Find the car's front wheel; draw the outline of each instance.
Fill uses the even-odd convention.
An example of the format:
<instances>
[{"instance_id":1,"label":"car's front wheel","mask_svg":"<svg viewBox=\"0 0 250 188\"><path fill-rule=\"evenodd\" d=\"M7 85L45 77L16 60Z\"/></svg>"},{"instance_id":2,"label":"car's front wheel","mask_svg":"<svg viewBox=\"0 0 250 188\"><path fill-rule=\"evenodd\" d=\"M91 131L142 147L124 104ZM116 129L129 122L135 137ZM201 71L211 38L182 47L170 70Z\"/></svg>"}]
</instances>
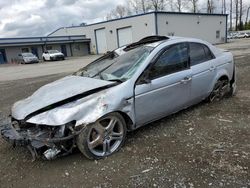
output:
<instances>
[{"instance_id":1,"label":"car's front wheel","mask_svg":"<svg viewBox=\"0 0 250 188\"><path fill-rule=\"evenodd\" d=\"M114 153L120 149L123 144L125 140L127 131L126 124L123 117L118 113L111 113L96 121L94 124L89 125L78 135L77 140L77 145L79 149L87 158L92 159L100 159L108 156Z\"/></svg>"}]
</instances>

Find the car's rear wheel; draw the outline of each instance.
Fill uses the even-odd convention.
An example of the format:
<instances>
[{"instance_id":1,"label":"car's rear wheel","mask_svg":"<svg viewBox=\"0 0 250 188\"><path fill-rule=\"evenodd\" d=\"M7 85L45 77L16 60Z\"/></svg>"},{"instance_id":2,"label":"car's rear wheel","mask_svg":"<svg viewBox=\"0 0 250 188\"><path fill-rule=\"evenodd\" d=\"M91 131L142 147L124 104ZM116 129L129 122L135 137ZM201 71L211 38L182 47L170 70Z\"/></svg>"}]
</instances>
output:
<instances>
[{"instance_id":1,"label":"car's rear wheel","mask_svg":"<svg viewBox=\"0 0 250 188\"><path fill-rule=\"evenodd\" d=\"M122 116L118 113L111 113L96 121L94 124L89 125L78 135L77 140L77 145L79 149L87 158L92 159L100 159L109 156L114 153L118 151L122 146L125 140L126 136L127 129L126 128L126 124Z\"/></svg>"},{"instance_id":2,"label":"car's rear wheel","mask_svg":"<svg viewBox=\"0 0 250 188\"><path fill-rule=\"evenodd\" d=\"M208 98L208 102L212 102L221 100L223 98L227 95L230 90L230 84L228 80L226 79L220 79L222 80L218 80L215 85L212 92L211 93Z\"/></svg>"},{"instance_id":3,"label":"car's rear wheel","mask_svg":"<svg viewBox=\"0 0 250 188\"><path fill-rule=\"evenodd\" d=\"M43 61L46 61L45 57L43 57Z\"/></svg>"}]
</instances>

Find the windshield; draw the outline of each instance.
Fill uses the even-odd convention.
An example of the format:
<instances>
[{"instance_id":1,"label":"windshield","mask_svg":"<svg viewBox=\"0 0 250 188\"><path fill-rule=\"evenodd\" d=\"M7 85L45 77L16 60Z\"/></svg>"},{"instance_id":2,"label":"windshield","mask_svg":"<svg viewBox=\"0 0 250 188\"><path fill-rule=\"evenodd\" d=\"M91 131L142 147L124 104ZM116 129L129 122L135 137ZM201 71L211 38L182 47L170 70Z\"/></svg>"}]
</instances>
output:
<instances>
[{"instance_id":1,"label":"windshield","mask_svg":"<svg viewBox=\"0 0 250 188\"><path fill-rule=\"evenodd\" d=\"M153 48L148 46L144 46L129 51L124 54L120 56L119 56L113 52L109 53L105 58L95 61L84 68L82 69L73 74L79 76L95 78L112 81L120 81L122 82L127 80L132 77L138 68L144 61L149 55Z\"/></svg>"},{"instance_id":2,"label":"windshield","mask_svg":"<svg viewBox=\"0 0 250 188\"><path fill-rule=\"evenodd\" d=\"M23 53L22 56L25 57L33 57L35 56L31 53Z\"/></svg>"},{"instance_id":3,"label":"windshield","mask_svg":"<svg viewBox=\"0 0 250 188\"><path fill-rule=\"evenodd\" d=\"M48 53L52 54L55 53L59 53L59 51L57 50L48 50Z\"/></svg>"}]
</instances>

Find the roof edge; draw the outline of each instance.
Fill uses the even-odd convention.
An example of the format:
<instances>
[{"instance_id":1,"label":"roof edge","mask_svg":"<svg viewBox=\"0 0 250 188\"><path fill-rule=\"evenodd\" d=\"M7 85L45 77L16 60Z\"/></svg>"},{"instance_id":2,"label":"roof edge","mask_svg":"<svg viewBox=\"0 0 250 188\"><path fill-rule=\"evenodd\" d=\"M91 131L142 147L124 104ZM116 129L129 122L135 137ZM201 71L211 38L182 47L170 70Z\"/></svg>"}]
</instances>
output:
<instances>
[{"instance_id":1,"label":"roof edge","mask_svg":"<svg viewBox=\"0 0 250 188\"><path fill-rule=\"evenodd\" d=\"M61 27L50 33L46 36L50 36L60 30L65 28L77 28L82 27L82 28L95 25L111 22L125 19L130 18L142 16L152 14L168 14L185 15L194 15L215 16L228 16L228 14L220 14L216 13L216 14L203 13L199 13L183 12L176 12L160 11L149 11L151 12L144 13L133 15L128 16L120 18L113 19L99 22L94 23L85 25L83 26L75 26Z\"/></svg>"}]
</instances>

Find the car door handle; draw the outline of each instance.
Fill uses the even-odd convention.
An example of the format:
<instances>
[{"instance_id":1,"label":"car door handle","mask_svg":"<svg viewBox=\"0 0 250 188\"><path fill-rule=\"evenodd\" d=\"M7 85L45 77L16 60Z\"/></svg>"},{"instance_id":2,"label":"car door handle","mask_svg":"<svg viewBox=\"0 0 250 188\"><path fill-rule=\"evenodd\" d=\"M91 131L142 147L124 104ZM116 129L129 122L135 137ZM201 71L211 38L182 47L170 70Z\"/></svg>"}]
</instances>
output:
<instances>
[{"instance_id":1,"label":"car door handle","mask_svg":"<svg viewBox=\"0 0 250 188\"><path fill-rule=\"evenodd\" d=\"M214 65L213 67L212 65L209 69L210 71L214 71L215 69Z\"/></svg>"},{"instance_id":2,"label":"car door handle","mask_svg":"<svg viewBox=\"0 0 250 188\"><path fill-rule=\"evenodd\" d=\"M180 81L182 84L184 84L192 80L192 77L186 77L184 78Z\"/></svg>"}]
</instances>

